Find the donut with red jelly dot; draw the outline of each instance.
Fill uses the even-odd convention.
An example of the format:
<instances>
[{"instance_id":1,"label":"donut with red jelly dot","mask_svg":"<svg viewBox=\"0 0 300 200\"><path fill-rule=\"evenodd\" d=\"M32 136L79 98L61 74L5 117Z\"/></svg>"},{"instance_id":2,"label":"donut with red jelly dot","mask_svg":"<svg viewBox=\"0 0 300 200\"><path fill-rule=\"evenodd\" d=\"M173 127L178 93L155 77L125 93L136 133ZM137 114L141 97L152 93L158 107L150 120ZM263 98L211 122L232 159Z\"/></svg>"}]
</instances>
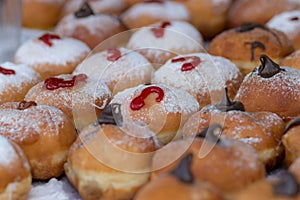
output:
<instances>
[{"instance_id":1,"label":"donut with red jelly dot","mask_svg":"<svg viewBox=\"0 0 300 200\"><path fill-rule=\"evenodd\" d=\"M266 25L271 28L277 29L278 30L284 32L287 36L292 42L293 44L295 49L300 49L300 10L291 10L293 11L288 11L280 13L276 15L270 20L268 22Z\"/></svg>"},{"instance_id":2,"label":"donut with red jelly dot","mask_svg":"<svg viewBox=\"0 0 300 200\"><path fill-rule=\"evenodd\" d=\"M153 199L160 200L170 199L175 200L179 200L183 199L188 200L192 200L196 198L198 200L221 200L223 199L219 191L210 184L204 181L200 182L195 180L194 176L190 168L192 164L192 158L193 154L188 154L180 160L179 164L169 173L162 174L158 177L156 179L152 180L139 190L134 199L135 200L149 200Z\"/></svg>"},{"instance_id":3,"label":"donut with red jelly dot","mask_svg":"<svg viewBox=\"0 0 300 200\"><path fill-rule=\"evenodd\" d=\"M191 153L193 154L191 166L191 171L194 177L195 181L207 182L213 185L216 189L220 191L222 196L226 199L233 199L232 197L239 191L256 181L265 177L265 167L254 150L249 146L241 142L228 137L222 134L222 127L218 124L212 124L195 137L187 138L180 140L172 141L157 151L153 157L152 165L153 171L151 177L154 180L163 174L174 170L182 158Z\"/></svg>"},{"instance_id":4,"label":"donut with red jelly dot","mask_svg":"<svg viewBox=\"0 0 300 200\"><path fill-rule=\"evenodd\" d=\"M63 166L66 161L68 149L75 140L77 136L77 134L73 124L61 110L50 106L37 104L36 102L30 101L23 101L19 102L10 102L0 105L0 135L1 135L13 141L21 147L29 161L33 178L38 179L48 179L60 176L63 172Z\"/></svg>"},{"instance_id":5,"label":"donut with red jelly dot","mask_svg":"<svg viewBox=\"0 0 300 200\"><path fill-rule=\"evenodd\" d=\"M176 20L185 21L190 21L190 14L186 7L182 4L177 2L165 0L146 0L146 1L138 3L134 5L125 11L121 16L121 20L131 29L135 28L139 28L162 21Z\"/></svg>"},{"instance_id":6,"label":"donut with red jelly dot","mask_svg":"<svg viewBox=\"0 0 300 200\"><path fill-rule=\"evenodd\" d=\"M263 54L260 58L261 64L260 66L255 68L253 72L249 73L244 79L239 89L235 98L236 101L241 101L244 105L246 111L252 112L263 111L267 111L275 113L281 117L284 121L288 121L300 115L300 107L298 106L300 102L300 71L289 67L280 66L269 58L269 57Z\"/></svg>"},{"instance_id":7,"label":"donut with red jelly dot","mask_svg":"<svg viewBox=\"0 0 300 200\"><path fill-rule=\"evenodd\" d=\"M142 186L149 181L150 173L151 161L153 153L160 145L157 141L156 136L149 132L144 132L139 129L130 129L130 132L125 132L118 125L114 119L115 109L119 109L119 104L110 104L99 117L98 121L83 129L79 136L70 149L68 156L68 161L65 166L66 175L79 192L80 196L84 199L112 199L119 200L132 199L137 190Z\"/></svg>"},{"instance_id":8,"label":"donut with red jelly dot","mask_svg":"<svg viewBox=\"0 0 300 200\"><path fill-rule=\"evenodd\" d=\"M91 49L84 43L76 39L71 38L67 37L63 37L52 33L45 33L39 37L31 39L26 42L20 46L16 52L14 59L16 63L20 63L25 64L31 67L36 71L39 72L44 79L61 74L67 74L72 73L76 66L87 56Z\"/></svg>"},{"instance_id":9,"label":"donut with red jelly dot","mask_svg":"<svg viewBox=\"0 0 300 200\"><path fill-rule=\"evenodd\" d=\"M158 83L167 85L173 87L183 89L195 97L200 105L203 106L210 104L214 102L219 102L222 96L224 87L228 88L229 97L233 99L241 83L243 78L241 73L234 63L224 58L203 53L196 53L194 54L190 54L182 55L172 58L169 60L155 72L152 78L152 83Z\"/></svg>"},{"instance_id":10,"label":"donut with red jelly dot","mask_svg":"<svg viewBox=\"0 0 300 200\"><path fill-rule=\"evenodd\" d=\"M151 63L157 64L156 69L170 58L176 56L180 54L184 54L200 52L204 51L203 44L203 39L201 35L196 28L187 22L181 21L163 21L153 24L149 25L149 27L144 27L134 32L129 41L127 45L128 48L134 50L138 51L144 55Z\"/></svg>"},{"instance_id":11,"label":"donut with red jelly dot","mask_svg":"<svg viewBox=\"0 0 300 200\"><path fill-rule=\"evenodd\" d=\"M260 159L265 165L267 170L271 170L281 162L283 155L283 146L281 140L285 127L284 121L277 114L265 111L255 112L245 112L244 105L240 102L230 100L227 94L227 90L226 88L221 103L210 105L204 107L198 112L192 115L185 124L183 128L183 133L184 137L195 135L204 130L208 125L216 123L223 124L222 131L223 134L250 145L258 154Z\"/></svg>"},{"instance_id":12,"label":"donut with red jelly dot","mask_svg":"<svg viewBox=\"0 0 300 200\"><path fill-rule=\"evenodd\" d=\"M126 89L116 94L112 99L112 103L118 103L122 105L121 109L124 122L134 124L138 127L142 127L148 129L156 134L160 142L165 144L179 136L180 138L180 129L183 124L191 114L199 110L199 105L195 99L188 93L183 90L173 88L160 84L154 84L150 85L140 85L136 87Z\"/></svg>"},{"instance_id":13,"label":"donut with red jelly dot","mask_svg":"<svg viewBox=\"0 0 300 200\"><path fill-rule=\"evenodd\" d=\"M51 77L39 83L30 89L25 98L26 101L34 101L39 104L43 104L55 107L60 109L76 124L76 128L80 129L92 122L101 112L110 101L111 97L111 93L107 86L103 83L97 79L89 78L86 74L81 74L73 75L66 74L53 77ZM93 110L89 110L92 106Z\"/></svg>"},{"instance_id":14,"label":"donut with red jelly dot","mask_svg":"<svg viewBox=\"0 0 300 200\"><path fill-rule=\"evenodd\" d=\"M9 62L5 62L0 64L0 104L2 104L6 102L19 101L23 100L26 94L29 90L32 87L42 80L41 76L38 73L28 66L23 64L14 64Z\"/></svg>"},{"instance_id":15,"label":"donut with red jelly dot","mask_svg":"<svg viewBox=\"0 0 300 200\"><path fill-rule=\"evenodd\" d=\"M116 48L112 49L109 49L92 55L83 61L75 70L72 74L77 74L84 73L91 77L102 80L110 89L112 92L114 94L127 88L133 87L151 82L151 76L154 70L154 69L147 59L139 53L125 48Z\"/></svg>"},{"instance_id":16,"label":"donut with red jelly dot","mask_svg":"<svg viewBox=\"0 0 300 200\"><path fill-rule=\"evenodd\" d=\"M259 59L262 54L266 54L267 55L277 62L294 51L293 45L286 35L286 34L278 30L270 28L262 24L254 23L245 23L238 27L226 30L221 33L214 38L212 40L208 47L208 52L213 55L220 56L224 57L230 60L236 64L244 75L245 75L253 71L254 68L259 65Z\"/></svg>"},{"instance_id":17,"label":"donut with red jelly dot","mask_svg":"<svg viewBox=\"0 0 300 200\"><path fill-rule=\"evenodd\" d=\"M90 6L94 11L94 12L99 13L115 14L117 15L121 13L126 7L126 5L124 2L117 0L70 0L66 2L61 12L61 17L68 15L68 14L76 12L85 2L88 2Z\"/></svg>"},{"instance_id":18,"label":"donut with red jelly dot","mask_svg":"<svg viewBox=\"0 0 300 200\"><path fill-rule=\"evenodd\" d=\"M121 32L126 30L126 28L120 20L116 16L102 13L95 13L86 1L76 12L67 15L60 20L55 28L55 32L61 35L75 38L84 42L92 49L105 40L110 37Z\"/></svg>"},{"instance_id":19,"label":"donut with red jelly dot","mask_svg":"<svg viewBox=\"0 0 300 200\"><path fill-rule=\"evenodd\" d=\"M31 188L32 177L30 171L30 167L27 159L24 153L18 145L4 137L0 135L0 174L1 178L0 187L0 199L26 200Z\"/></svg>"}]
</instances>

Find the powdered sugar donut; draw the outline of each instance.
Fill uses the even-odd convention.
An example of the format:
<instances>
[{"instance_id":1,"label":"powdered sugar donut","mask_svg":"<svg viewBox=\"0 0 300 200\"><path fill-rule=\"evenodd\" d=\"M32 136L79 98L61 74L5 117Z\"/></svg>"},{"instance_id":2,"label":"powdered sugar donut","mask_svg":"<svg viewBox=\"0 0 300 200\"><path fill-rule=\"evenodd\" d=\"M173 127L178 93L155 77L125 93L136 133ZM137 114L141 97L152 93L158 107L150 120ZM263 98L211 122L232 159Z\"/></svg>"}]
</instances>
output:
<instances>
[{"instance_id":1,"label":"powdered sugar donut","mask_svg":"<svg viewBox=\"0 0 300 200\"><path fill-rule=\"evenodd\" d=\"M183 90L173 88L160 84L155 84L151 85L140 85L136 87L127 89L116 94L112 100L112 103L116 103L121 104L121 111L124 123L132 123L150 130L156 134L160 142L167 143L173 139L180 136L179 130L183 124L192 113L198 111L199 107L198 103L193 97Z\"/></svg>"},{"instance_id":2,"label":"powdered sugar donut","mask_svg":"<svg viewBox=\"0 0 300 200\"><path fill-rule=\"evenodd\" d=\"M204 51L203 44L203 39L201 34L197 30L197 29L187 22L179 21L164 21L153 24L148 27L144 27L134 32L127 45L128 48L139 51L151 62L157 64L162 64L170 58L175 56L179 54L185 54L199 52Z\"/></svg>"},{"instance_id":3,"label":"powdered sugar donut","mask_svg":"<svg viewBox=\"0 0 300 200\"><path fill-rule=\"evenodd\" d=\"M290 40L291 40L293 44L295 49L299 49L300 47L300 10L292 10L294 11L289 11L283 12L279 14L274 16L267 24L268 27L276 29L285 33Z\"/></svg>"},{"instance_id":4,"label":"powdered sugar donut","mask_svg":"<svg viewBox=\"0 0 300 200\"><path fill-rule=\"evenodd\" d=\"M72 74L77 74L84 73L93 78L102 80L110 89L112 92L114 94L127 88L134 87L143 84L150 83L152 74L154 70L152 66L146 58L137 52L124 48L114 49L110 49L95 54L84 60L75 70Z\"/></svg>"},{"instance_id":5,"label":"powdered sugar donut","mask_svg":"<svg viewBox=\"0 0 300 200\"><path fill-rule=\"evenodd\" d=\"M46 33L38 38L34 38L29 40L19 47L15 55L14 59L16 63L22 63L28 65L41 74L44 79L55 75L72 73L74 69L87 55L90 51L90 48L84 43L76 39L66 37L62 37L51 33Z\"/></svg>"},{"instance_id":6,"label":"powdered sugar donut","mask_svg":"<svg viewBox=\"0 0 300 200\"><path fill-rule=\"evenodd\" d=\"M67 15L60 20L55 28L55 32L62 35L75 38L80 40L84 42L92 49L109 37L119 33L126 30L125 26L121 22L116 16L107 14L95 13L89 5L88 3L84 3L81 8L74 13Z\"/></svg>"},{"instance_id":7,"label":"powdered sugar donut","mask_svg":"<svg viewBox=\"0 0 300 200\"><path fill-rule=\"evenodd\" d=\"M188 10L183 4L176 2L165 0L151 0L143 2L134 5L124 12L121 16L122 21L130 28L138 28L152 24L161 21L177 20L188 21L190 20L190 15Z\"/></svg>"},{"instance_id":8,"label":"powdered sugar donut","mask_svg":"<svg viewBox=\"0 0 300 200\"><path fill-rule=\"evenodd\" d=\"M52 177L57 177L63 173L63 165L66 161L67 152L72 143L75 141L77 135L73 124L61 110L45 105L38 105L34 102L27 102L23 101L21 102L9 102L0 106L0 134L13 141L21 147L29 161L33 177L37 179L48 179Z\"/></svg>"},{"instance_id":9,"label":"powdered sugar donut","mask_svg":"<svg viewBox=\"0 0 300 200\"><path fill-rule=\"evenodd\" d=\"M229 97L233 99L242 81L242 75L239 70L235 65L235 64L224 58L203 53L198 53L196 54L188 54L175 57L169 60L159 69L155 72L152 78L152 83L159 83L174 87L183 89L195 97L200 105L203 106L212 103L219 102L223 93L224 87L228 88Z\"/></svg>"},{"instance_id":10,"label":"powdered sugar donut","mask_svg":"<svg viewBox=\"0 0 300 200\"><path fill-rule=\"evenodd\" d=\"M61 16L65 16L71 13L73 13L77 11L85 2L88 2L93 10L97 13L119 14L122 13L120 12L126 8L126 7L125 3L119 0L71 0L67 1L63 8L61 12Z\"/></svg>"},{"instance_id":11,"label":"powdered sugar donut","mask_svg":"<svg viewBox=\"0 0 300 200\"><path fill-rule=\"evenodd\" d=\"M52 106L61 109L75 123L77 129L79 130L90 123L92 123L110 101L111 97L111 93L107 86L100 81L88 77L84 74L72 75L67 74L61 75L55 77L51 77L40 83L31 88L25 97L25 101L33 101L39 104L44 104ZM92 107L92 111L88 109Z\"/></svg>"},{"instance_id":12,"label":"powdered sugar donut","mask_svg":"<svg viewBox=\"0 0 300 200\"><path fill-rule=\"evenodd\" d=\"M0 199L22 200L26 200L31 187L31 179L32 179L30 171L30 167L26 157L20 147L13 142L9 140L2 136L0 136L0 174L1 178L0 183Z\"/></svg>"},{"instance_id":13,"label":"powdered sugar donut","mask_svg":"<svg viewBox=\"0 0 300 200\"><path fill-rule=\"evenodd\" d=\"M9 62L5 62L5 63L0 64L0 104L2 104L6 102L15 101L22 101L29 89L42 80L41 76L36 72L32 69L26 65L20 64L14 64Z\"/></svg>"},{"instance_id":14,"label":"powdered sugar donut","mask_svg":"<svg viewBox=\"0 0 300 200\"><path fill-rule=\"evenodd\" d=\"M280 65L283 66L288 66L294 68L298 70L300 70L300 49L293 52L293 53L287 56L280 61Z\"/></svg>"}]
</instances>

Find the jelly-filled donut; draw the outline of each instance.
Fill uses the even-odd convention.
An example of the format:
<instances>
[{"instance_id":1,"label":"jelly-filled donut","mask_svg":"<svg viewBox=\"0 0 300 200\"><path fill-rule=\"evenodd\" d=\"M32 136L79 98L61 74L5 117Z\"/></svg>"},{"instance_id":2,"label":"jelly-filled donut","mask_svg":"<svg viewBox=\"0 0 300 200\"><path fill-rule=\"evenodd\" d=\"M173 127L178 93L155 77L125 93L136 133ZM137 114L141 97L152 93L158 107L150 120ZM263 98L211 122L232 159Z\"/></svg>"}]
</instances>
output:
<instances>
[{"instance_id":1,"label":"jelly-filled donut","mask_svg":"<svg viewBox=\"0 0 300 200\"><path fill-rule=\"evenodd\" d=\"M139 53L125 48L112 48L92 55L83 61L75 70L72 74L78 74L83 73L93 78L102 80L109 88L113 94L115 94L127 88L138 86L138 85L150 83L152 74L154 69L149 61L143 56Z\"/></svg>"},{"instance_id":2,"label":"jelly-filled donut","mask_svg":"<svg viewBox=\"0 0 300 200\"><path fill-rule=\"evenodd\" d=\"M218 123L223 124L222 133L233 138L252 146L254 150L258 153L259 157L266 166L266 169L270 170L276 166L281 160L283 156L283 146L281 140L285 127L285 123L279 116L274 113L264 111L256 112L245 112L244 106L241 102L235 101L231 101L227 95L227 90L225 90L223 98L220 103L204 107L198 112L192 115L185 124L183 129L184 137L195 135L204 130L210 124Z\"/></svg>"},{"instance_id":3,"label":"jelly-filled donut","mask_svg":"<svg viewBox=\"0 0 300 200\"><path fill-rule=\"evenodd\" d=\"M71 75L65 74L54 77L51 77L39 83L30 89L25 98L26 101L34 101L38 104L43 104L52 106L58 108L64 112L75 124L77 129L80 129L89 124L93 122L105 107L107 106L111 99L111 93L107 86L102 82L95 79L90 78L84 74Z\"/></svg>"},{"instance_id":4,"label":"jelly-filled donut","mask_svg":"<svg viewBox=\"0 0 300 200\"><path fill-rule=\"evenodd\" d=\"M300 71L289 67L281 67L264 54L260 58L261 62L260 66L255 68L255 70L247 75L244 79L236 95L235 100L240 101L244 104L246 111L254 112L261 111L267 111L275 113L286 121L287 121L300 115L300 107L298 106L300 102Z\"/></svg>"},{"instance_id":5,"label":"jelly-filled donut","mask_svg":"<svg viewBox=\"0 0 300 200\"><path fill-rule=\"evenodd\" d=\"M87 56L91 49L84 43L76 39L71 38L67 37L63 37L52 33L45 33L39 37L31 39L26 42L20 46L16 52L14 59L16 63L20 63L25 64L31 67L36 71L39 72L44 79L61 74L66 74L71 73L80 62Z\"/></svg>"},{"instance_id":6,"label":"jelly-filled donut","mask_svg":"<svg viewBox=\"0 0 300 200\"><path fill-rule=\"evenodd\" d=\"M149 25L149 27L145 27L136 30L131 37L127 45L128 48L133 50L138 51L146 57L151 63L158 64L157 68L166 62L170 58L182 54L195 53L204 51L202 35L198 31L196 28L187 22L181 21L164 21Z\"/></svg>"},{"instance_id":7,"label":"jelly-filled donut","mask_svg":"<svg viewBox=\"0 0 300 200\"><path fill-rule=\"evenodd\" d=\"M6 102L21 101L25 96L29 89L35 85L42 80L41 76L35 71L31 68L26 65L22 64L14 64L9 62L5 62L5 63L0 64L0 104L2 104Z\"/></svg>"},{"instance_id":8,"label":"jelly-filled donut","mask_svg":"<svg viewBox=\"0 0 300 200\"><path fill-rule=\"evenodd\" d=\"M86 200L99 199L104 199L127 200L131 199L139 188L149 181L152 155L153 151L160 147L155 135L150 132L144 132L138 129L126 129L130 132L124 132L122 128L118 126L113 116L118 112L114 110L119 108L120 105L114 104L110 104L100 116L97 122L88 126L82 131L70 150L68 156L68 161L65 165L66 174L71 182L77 189L82 198Z\"/></svg>"},{"instance_id":9,"label":"jelly-filled donut","mask_svg":"<svg viewBox=\"0 0 300 200\"><path fill-rule=\"evenodd\" d=\"M215 55L224 57L229 59L236 64L244 75L252 71L255 67L259 65L259 58L261 54L266 54L277 62L281 59L293 52L294 49L292 43L284 33L275 29L269 28L261 24L253 23L245 23L239 27L227 30L218 35L213 39L209 45L208 50L209 53Z\"/></svg>"},{"instance_id":10,"label":"jelly-filled donut","mask_svg":"<svg viewBox=\"0 0 300 200\"><path fill-rule=\"evenodd\" d=\"M132 123L150 130L155 133L160 141L165 144L177 137L180 137L180 129L189 116L199 110L199 105L195 98L194 98L188 93L183 90L178 89L159 84L154 84L150 85L140 85L136 87L127 89L115 95L111 103L118 103L122 105L121 109L124 121L127 123Z\"/></svg>"},{"instance_id":11,"label":"jelly-filled donut","mask_svg":"<svg viewBox=\"0 0 300 200\"><path fill-rule=\"evenodd\" d=\"M63 172L63 166L67 158L67 153L69 148L75 140L77 135L73 124L63 112L56 108L45 105L38 105L34 102L29 102L24 101L20 102L9 102L0 106L0 135L4 136L18 144L21 147L29 161L33 178L38 179L47 179L60 176Z\"/></svg>"},{"instance_id":12,"label":"jelly-filled donut","mask_svg":"<svg viewBox=\"0 0 300 200\"><path fill-rule=\"evenodd\" d=\"M28 161L25 155L18 145L4 137L0 135L0 177L1 175L0 184L0 200L26 200L31 188L32 176L31 178L30 167Z\"/></svg>"},{"instance_id":13,"label":"jelly-filled donut","mask_svg":"<svg viewBox=\"0 0 300 200\"><path fill-rule=\"evenodd\" d=\"M183 89L195 97L200 105L203 106L213 103L219 102L222 97L224 87L227 87L230 98L234 98L243 78L241 73L234 63L233 63L227 59L221 57L203 53L197 53L193 54L188 54L177 56L169 60L155 72L152 78L152 83L158 83L167 85L173 87Z\"/></svg>"}]
</instances>

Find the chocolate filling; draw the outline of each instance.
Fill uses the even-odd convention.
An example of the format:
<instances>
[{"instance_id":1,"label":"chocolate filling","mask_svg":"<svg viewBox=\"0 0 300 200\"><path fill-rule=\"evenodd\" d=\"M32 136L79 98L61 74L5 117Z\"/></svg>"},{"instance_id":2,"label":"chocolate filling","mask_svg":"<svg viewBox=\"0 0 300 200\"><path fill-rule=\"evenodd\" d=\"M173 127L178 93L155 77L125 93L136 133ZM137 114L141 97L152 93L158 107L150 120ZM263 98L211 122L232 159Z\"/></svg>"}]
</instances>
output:
<instances>
[{"instance_id":1,"label":"chocolate filling","mask_svg":"<svg viewBox=\"0 0 300 200\"><path fill-rule=\"evenodd\" d=\"M74 14L76 18L84 18L95 14L90 6L88 2L84 2L78 11L77 10Z\"/></svg>"},{"instance_id":2,"label":"chocolate filling","mask_svg":"<svg viewBox=\"0 0 300 200\"><path fill-rule=\"evenodd\" d=\"M273 191L276 195L283 196L293 197L297 195L299 192L299 185L295 176L286 170L283 170L279 172L275 176L279 179L278 182L274 183L273 186Z\"/></svg>"},{"instance_id":3,"label":"chocolate filling","mask_svg":"<svg viewBox=\"0 0 300 200\"><path fill-rule=\"evenodd\" d=\"M122 126L123 120L123 118L121 112L121 105L116 103L111 103L113 104L108 105L102 112L98 118L98 123L101 124L110 124L115 125Z\"/></svg>"},{"instance_id":4,"label":"chocolate filling","mask_svg":"<svg viewBox=\"0 0 300 200\"><path fill-rule=\"evenodd\" d=\"M220 135L221 137L222 131L222 126L218 124L214 124L207 127L202 131L195 136L199 138L204 138L206 140L216 144L220 144L221 140Z\"/></svg>"},{"instance_id":5,"label":"chocolate filling","mask_svg":"<svg viewBox=\"0 0 300 200\"><path fill-rule=\"evenodd\" d=\"M286 127L283 133L284 134L288 132L288 131L294 127L299 126L300 124L300 117L293 119Z\"/></svg>"},{"instance_id":6,"label":"chocolate filling","mask_svg":"<svg viewBox=\"0 0 300 200\"><path fill-rule=\"evenodd\" d=\"M194 182L194 178L190 169L192 161L193 155L193 154L189 153L191 154L189 154L182 158L176 168L171 171L171 174L175 176L181 181L188 184L192 184Z\"/></svg>"},{"instance_id":7,"label":"chocolate filling","mask_svg":"<svg viewBox=\"0 0 300 200\"><path fill-rule=\"evenodd\" d=\"M258 75L264 78L269 78L273 76L282 71L284 71L284 69L280 68L280 66L269 58L268 56L263 54L260 57L261 64L258 69Z\"/></svg>"},{"instance_id":8,"label":"chocolate filling","mask_svg":"<svg viewBox=\"0 0 300 200\"><path fill-rule=\"evenodd\" d=\"M258 41L253 41L255 42L247 42L243 43L247 45L248 44L252 45L251 46L251 50L250 48L251 52L251 61L254 61L254 51L256 48L260 48L261 50L265 50L266 48L264 44Z\"/></svg>"},{"instance_id":9,"label":"chocolate filling","mask_svg":"<svg viewBox=\"0 0 300 200\"><path fill-rule=\"evenodd\" d=\"M233 110L241 111L245 111L245 109L243 103L238 101L231 101L228 96L228 90L229 89L225 88L225 91L224 91L222 99L220 103L215 105L215 107L219 110L223 112L227 112Z\"/></svg>"}]
</instances>

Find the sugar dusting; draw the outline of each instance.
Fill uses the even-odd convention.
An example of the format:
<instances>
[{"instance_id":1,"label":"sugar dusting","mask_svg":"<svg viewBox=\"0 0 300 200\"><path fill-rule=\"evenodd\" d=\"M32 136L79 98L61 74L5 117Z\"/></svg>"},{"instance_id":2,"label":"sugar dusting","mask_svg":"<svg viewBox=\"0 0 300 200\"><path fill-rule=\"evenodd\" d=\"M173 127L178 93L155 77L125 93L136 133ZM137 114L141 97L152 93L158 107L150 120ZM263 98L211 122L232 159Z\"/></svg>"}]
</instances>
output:
<instances>
[{"instance_id":1,"label":"sugar dusting","mask_svg":"<svg viewBox=\"0 0 300 200\"><path fill-rule=\"evenodd\" d=\"M0 166L2 166L6 167L10 165L13 161L18 159L17 153L16 152L13 147L6 138L0 135Z\"/></svg>"}]
</instances>

